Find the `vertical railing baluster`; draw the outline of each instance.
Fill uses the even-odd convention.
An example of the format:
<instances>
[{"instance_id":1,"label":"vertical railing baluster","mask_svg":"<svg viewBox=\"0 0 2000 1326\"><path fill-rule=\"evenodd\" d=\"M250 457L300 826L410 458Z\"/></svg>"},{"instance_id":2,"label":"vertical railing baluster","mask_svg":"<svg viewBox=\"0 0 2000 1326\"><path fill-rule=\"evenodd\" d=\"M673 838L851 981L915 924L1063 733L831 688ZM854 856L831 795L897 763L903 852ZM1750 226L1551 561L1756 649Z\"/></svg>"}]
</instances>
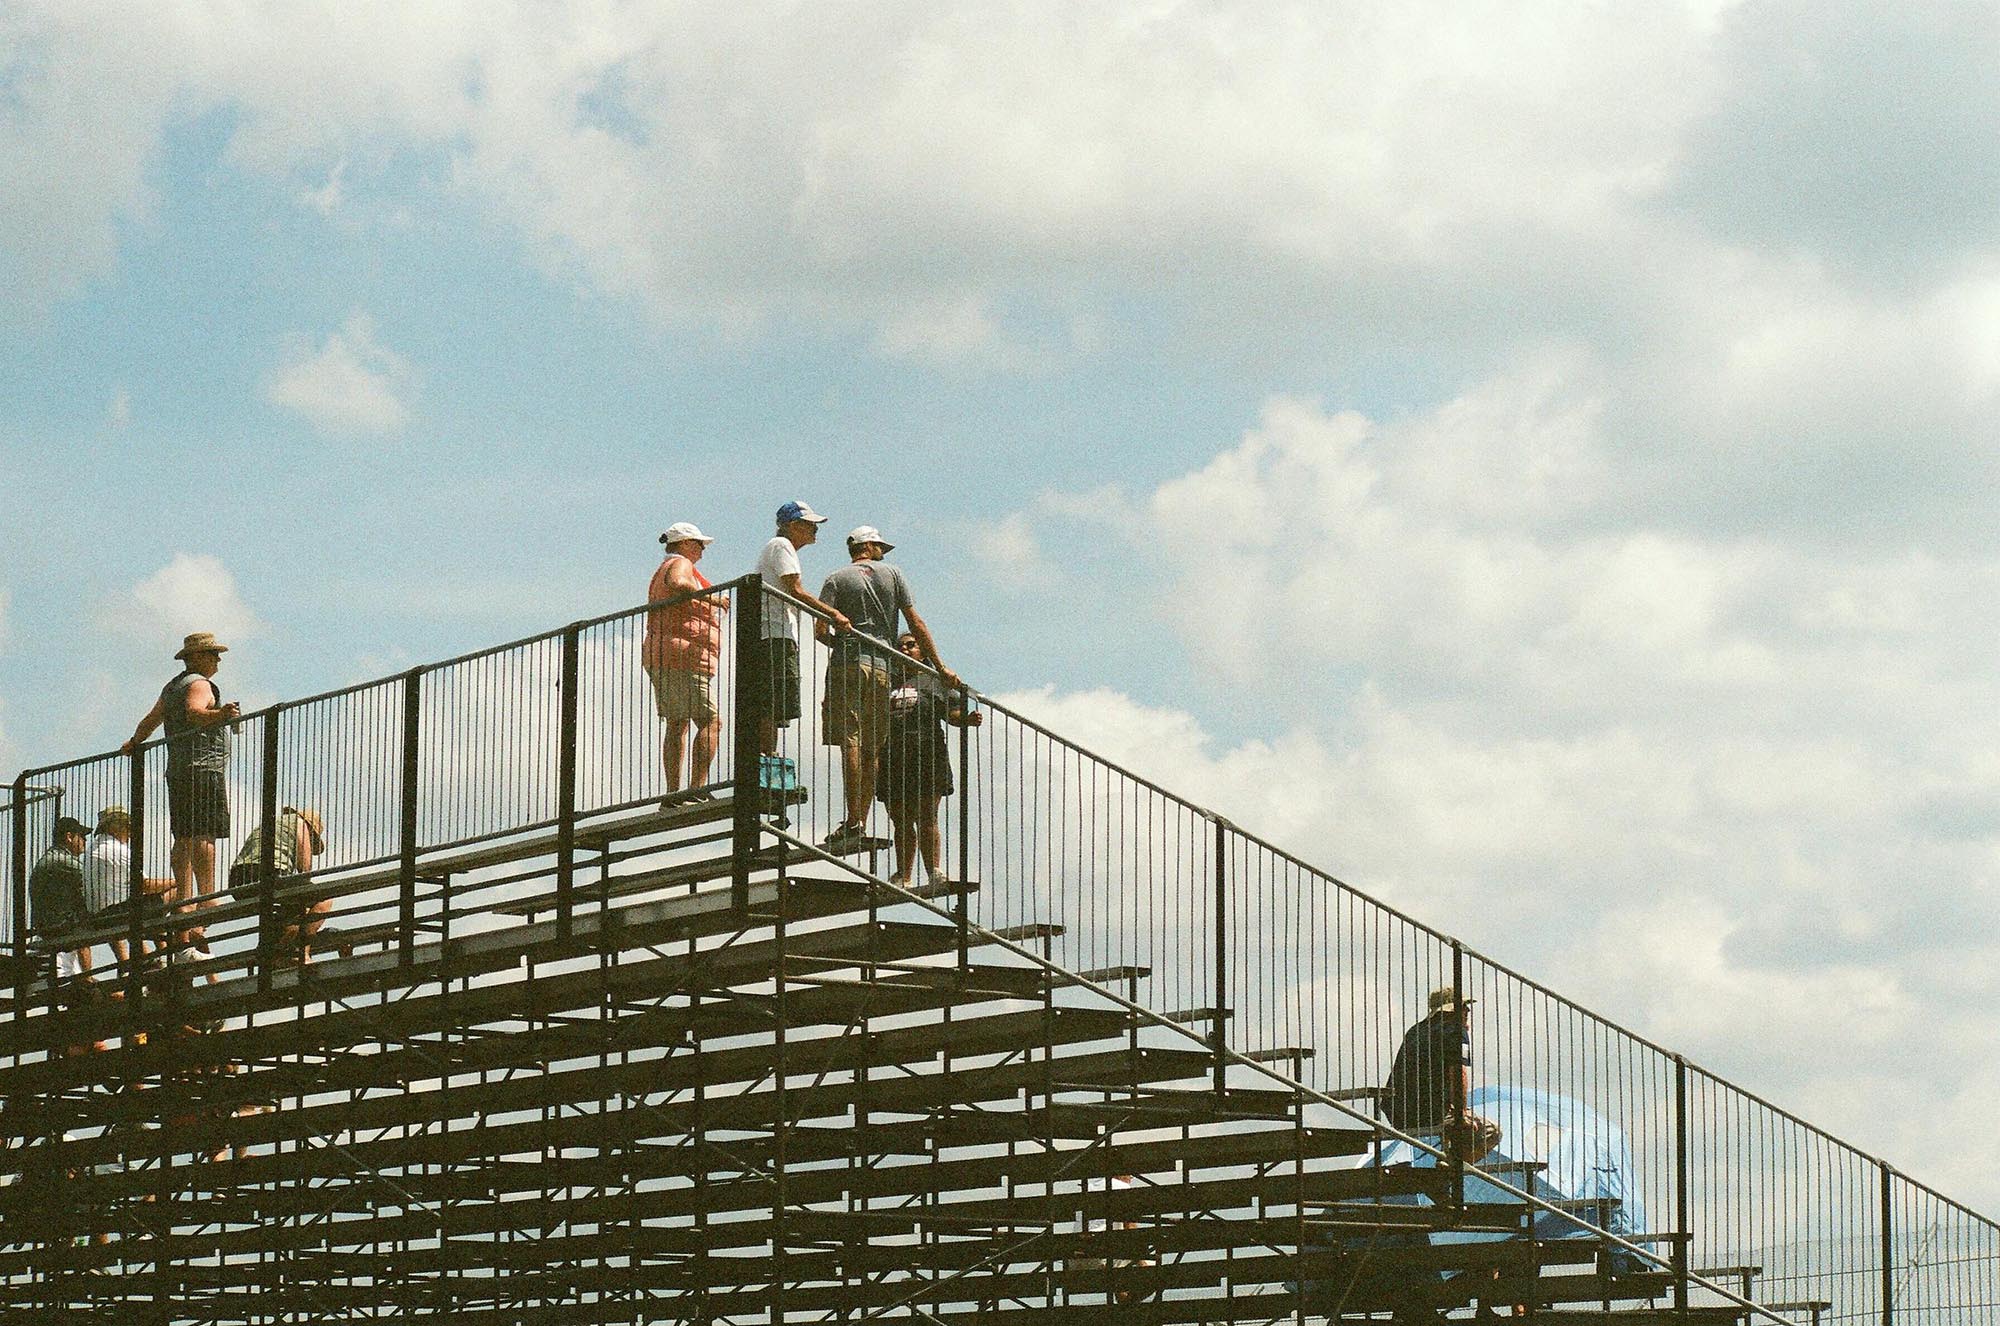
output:
<instances>
[{"instance_id":1,"label":"vertical railing baluster","mask_svg":"<svg viewBox=\"0 0 2000 1326\"><path fill-rule=\"evenodd\" d=\"M736 600L733 606L736 658L736 684L732 710L733 733L732 844L732 906L741 914L749 909L751 864L758 843L759 774L762 751L760 715L769 712L765 653L762 637L762 581L754 573L736 582Z\"/></svg>"},{"instance_id":2,"label":"vertical railing baluster","mask_svg":"<svg viewBox=\"0 0 2000 1326\"><path fill-rule=\"evenodd\" d=\"M1228 823L1219 816L1211 815L1214 887L1214 970L1211 1042L1214 1061L1214 1090L1219 1097L1225 1090L1226 1071L1228 1000L1228 906L1226 858Z\"/></svg>"},{"instance_id":3,"label":"vertical railing baluster","mask_svg":"<svg viewBox=\"0 0 2000 1326\"><path fill-rule=\"evenodd\" d=\"M140 974L143 967L141 948L143 940L142 909L145 894L146 804L146 787L143 746L134 745L130 757L128 796L131 819L127 920L127 958L124 983L128 1031L136 1033L140 1025L138 1014L143 996L144 984ZM137 1044L134 1038L127 1045Z\"/></svg>"},{"instance_id":4,"label":"vertical railing baluster","mask_svg":"<svg viewBox=\"0 0 2000 1326\"><path fill-rule=\"evenodd\" d=\"M558 944L567 944L572 939L574 918L575 833L579 688L580 627L571 624L562 634L561 657L556 865L556 928Z\"/></svg>"},{"instance_id":5,"label":"vertical railing baluster","mask_svg":"<svg viewBox=\"0 0 2000 1326\"><path fill-rule=\"evenodd\" d=\"M1449 1162L1453 1206L1462 1209L1465 1202L1465 1151L1469 1132L1469 1102L1466 1089L1467 1074L1464 1059L1470 1028L1470 1019L1465 1003L1464 976L1464 946L1454 938L1451 942L1452 972L1451 977L1458 1032L1452 1048L1453 1062L1446 1075L1452 1110L1441 1141Z\"/></svg>"},{"instance_id":6,"label":"vertical railing baluster","mask_svg":"<svg viewBox=\"0 0 2000 1326\"><path fill-rule=\"evenodd\" d=\"M1691 1242L1691 1214L1688 1095L1688 1067L1684 1056L1674 1055L1675 1089L1675 1117L1674 1170L1675 1218L1672 1270L1675 1281L1675 1299L1678 1319L1684 1322L1688 1318L1690 1294L1689 1277Z\"/></svg>"},{"instance_id":7,"label":"vertical railing baluster","mask_svg":"<svg viewBox=\"0 0 2000 1326\"><path fill-rule=\"evenodd\" d=\"M1881 1262L1880 1286L1881 1300L1881 1320L1884 1326L1894 1326L1894 1263L1893 1170L1886 1162L1877 1162L1880 1188Z\"/></svg>"},{"instance_id":8,"label":"vertical railing baluster","mask_svg":"<svg viewBox=\"0 0 2000 1326\"><path fill-rule=\"evenodd\" d=\"M28 774L23 770L14 781L12 806L13 832L11 870L11 886L13 933L12 940L15 963L14 979L18 1017L25 1017L28 1005L28 990L33 981L29 946L27 804Z\"/></svg>"},{"instance_id":9,"label":"vertical railing baluster","mask_svg":"<svg viewBox=\"0 0 2000 1326\"><path fill-rule=\"evenodd\" d=\"M957 962L961 969L969 964L969 894L971 827L970 815L971 795L970 727L962 720L958 730L958 843L957 886L953 902L954 921L957 931ZM963 688L959 700L961 720L969 719L974 701L971 688Z\"/></svg>"},{"instance_id":10,"label":"vertical railing baluster","mask_svg":"<svg viewBox=\"0 0 2000 1326\"><path fill-rule=\"evenodd\" d=\"M259 961L257 983L260 994L270 990L278 943L275 870L278 805L277 785L279 763L280 705L273 704L267 713L263 727L260 848L259 861L260 879L257 896Z\"/></svg>"},{"instance_id":11,"label":"vertical railing baluster","mask_svg":"<svg viewBox=\"0 0 2000 1326\"><path fill-rule=\"evenodd\" d=\"M398 947L400 965L413 963L416 923L416 895L421 727L422 667L407 672L404 680L400 802Z\"/></svg>"}]
</instances>

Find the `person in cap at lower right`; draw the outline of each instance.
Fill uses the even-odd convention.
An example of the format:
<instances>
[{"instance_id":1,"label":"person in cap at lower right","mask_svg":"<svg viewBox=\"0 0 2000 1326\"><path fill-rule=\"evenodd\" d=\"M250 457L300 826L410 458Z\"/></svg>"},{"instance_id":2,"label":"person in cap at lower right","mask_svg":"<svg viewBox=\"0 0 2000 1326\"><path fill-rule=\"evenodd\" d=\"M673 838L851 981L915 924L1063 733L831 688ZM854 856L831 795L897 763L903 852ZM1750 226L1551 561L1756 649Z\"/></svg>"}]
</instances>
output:
<instances>
[{"instance_id":1,"label":"person in cap at lower right","mask_svg":"<svg viewBox=\"0 0 2000 1326\"><path fill-rule=\"evenodd\" d=\"M1385 1085L1382 1107L1385 1120L1406 1134L1439 1136L1445 1153L1471 1165L1497 1147L1501 1131L1496 1122L1471 1113L1466 1104L1472 1090L1471 1041L1468 1015L1471 1002L1451 986L1443 986L1429 993L1426 1017L1407 1029Z\"/></svg>"}]
</instances>

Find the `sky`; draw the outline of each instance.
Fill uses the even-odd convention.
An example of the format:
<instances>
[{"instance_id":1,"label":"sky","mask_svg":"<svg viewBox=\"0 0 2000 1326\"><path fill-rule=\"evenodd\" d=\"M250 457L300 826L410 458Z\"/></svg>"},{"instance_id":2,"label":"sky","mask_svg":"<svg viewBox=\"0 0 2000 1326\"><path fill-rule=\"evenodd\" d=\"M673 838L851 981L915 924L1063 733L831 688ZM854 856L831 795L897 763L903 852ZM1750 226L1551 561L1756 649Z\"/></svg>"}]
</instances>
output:
<instances>
[{"instance_id":1,"label":"sky","mask_svg":"<svg viewBox=\"0 0 2000 1326\"><path fill-rule=\"evenodd\" d=\"M1987 1210L2000 1209L2000 883L2000 545L2000 11L1988 3L1164 2L776 4L0 0L0 768L47 763L117 745L165 678L183 632L223 634L232 696L252 705L364 679L641 601L665 525L691 518L716 537L705 571L746 571L784 499L886 531L949 660L964 676L1352 882ZM808 582L835 566L832 541L805 554Z\"/></svg>"}]
</instances>

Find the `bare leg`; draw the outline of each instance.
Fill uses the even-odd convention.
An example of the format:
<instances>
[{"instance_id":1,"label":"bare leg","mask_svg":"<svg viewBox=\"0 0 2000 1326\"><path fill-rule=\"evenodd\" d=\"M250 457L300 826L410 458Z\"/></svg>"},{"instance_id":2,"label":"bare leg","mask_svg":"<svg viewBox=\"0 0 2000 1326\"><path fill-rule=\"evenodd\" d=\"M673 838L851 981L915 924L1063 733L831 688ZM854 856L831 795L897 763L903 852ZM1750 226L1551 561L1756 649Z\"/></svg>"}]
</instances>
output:
<instances>
[{"instance_id":1,"label":"bare leg","mask_svg":"<svg viewBox=\"0 0 2000 1326\"><path fill-rule=\"evenodd\" d=\"M941 867L942 847L938 813L939 799L931 799L920 811L916 829L916 836L920 845L928 881L935 883L945 878Z\"/></svg>"},{"instance_id":2,"label":"bare leg","mask_svg":"<svg viewBox=\"0 0 2000 1326\"><path fill-rule=\"evenodd\" d=\"M850 736L841 743L841 761L845 799L845 820L858 826L865 823L873 793L873 773L872 762L863 760L859 736Z\"/></svg>"},{"instance_id":3,"label":"bare leg","mask_svg":"<svg viewBox=\"0 0 2000 1326\"><path fill-rule=\"evenodd\" d=\"M296 945L299 951L299 959L302 963L311 960L311 941L324 924L331 911L331 899L321 899L311 903L298 922L286 927L279 940L280 948Z\"/></svg>"},{"instance_id":4,"label":"bare leg","mask_svg":"<svg viewBox=\"0 0 2000 1326\"><path fill-rule=\"evenodd\" d=\"M774 756L779 754L778 733L778 726L772 719L759 719L759 730L760 750L762 754Z\"/></svg>"},{"instance_id":5,"label":"bare leg","mask_svg":"<svg viewBox=\"0 0 2000 1326\"><path fill-rule=\"evenodd\" d=\"M917 848L917 832L915 818L908 813L907 807L899 805L891 809L896 861L896 866L892 881L901 884L907 884L911 881Z\"/></svg>"},{"instance_id":6,"label":"bare leg","mask_svg":"<svg viewBox=\"0 0 2000 1326\"><path fill-rule=\"evenodd\" d=\"M194 840L176 836L173 840L170 853L170 862L175 885L169 901L182 904L189 902L193 895L193 858Z\"/></svg>"},{"instance_id":7,"label":"bare leg","mask_svg":"<svg viewBox=\"0 0 2000 1326\"><path fill-rule=\"evenodd\" d=\"M200 905L206 907L214 904L216 844L213 838L192 839L190 853L195 885L200 895Z\"/></svg>"},{"instance_id":8,"label":"bare leg","mask_svg":"<svg viewBox=\"0 0 2000 1326\"><path fill-rule=\"evenodd\" d=\"M670 795L681 790L680 776L687 744L687 724L683 722L669 722L663 734L661 751L666 793Z\"/></svg>"},{"instance_id":9,"label":"bare leg","mask_svg":"<svg viewBox=\"0 0 2000 1326\"><path fill-rule=\"evenodd\" d=\"M695 787L705 786L710 780L719 726L719 718L711 718L708 722L696 728L693 742L689 785Z\"/></svg>"},{"instance_id":10,"label":"bare leg","mask_svg":"<svg viewBox=\"0 0 2000 1326\"><path fill-rule=\"evenodd\" d=\"M193 904L197 909L214 905L215 869L216 846L213 838L191 839L189 854L198 896ZM220 979L215 970L209 970L206 979L212 985ZM196 927L193 933L204 933L200 927Z\"/></svg>"}]
</instances>

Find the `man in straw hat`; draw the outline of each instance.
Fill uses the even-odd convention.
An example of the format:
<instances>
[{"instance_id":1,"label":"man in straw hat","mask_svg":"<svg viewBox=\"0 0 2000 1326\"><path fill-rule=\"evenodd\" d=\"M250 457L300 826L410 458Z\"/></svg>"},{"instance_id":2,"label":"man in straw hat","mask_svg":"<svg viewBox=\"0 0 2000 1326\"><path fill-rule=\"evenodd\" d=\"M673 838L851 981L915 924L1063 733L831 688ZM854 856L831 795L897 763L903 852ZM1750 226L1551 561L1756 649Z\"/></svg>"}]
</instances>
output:
<instances>
[{"instance_id":1,"label":"man in straw hat","mask_svg":"<svg viewBox=\"0 0 2000 1326\"><path fill-rule=\"evenodd\" d=\"M215 841L231 834L225 779L230 750L230 725L241 715L238 704L225 702L213 678L228 647L207 631L187 635L175 658L184 664L183 670L170 680L122 750L130 753L163 725L166 734L169 817L172 836L171 864L176 886L175 900L184 908L208 904L215 889Z\"/></svg>"},{"instance_id":2,"label":"man in straw hat","mask_svg":"<svg viewBox=\"0 0 2000 1326\"><path fill-rule=\"evenodd\" d=\"M1447 984L1430 992L1426 1017L1409 1028L1394 1059L1383 1097L1383 1116L1389 1124L1410 1135L1439 1135L1446 1151L1469 1163L1477 1163L1500 1142L1500 1129L1495 1122L1471 1113L1465 1105L1471 1091L1471 1040L1467 1014L1472 1001Z\"/></svg>"}]
</instances>

